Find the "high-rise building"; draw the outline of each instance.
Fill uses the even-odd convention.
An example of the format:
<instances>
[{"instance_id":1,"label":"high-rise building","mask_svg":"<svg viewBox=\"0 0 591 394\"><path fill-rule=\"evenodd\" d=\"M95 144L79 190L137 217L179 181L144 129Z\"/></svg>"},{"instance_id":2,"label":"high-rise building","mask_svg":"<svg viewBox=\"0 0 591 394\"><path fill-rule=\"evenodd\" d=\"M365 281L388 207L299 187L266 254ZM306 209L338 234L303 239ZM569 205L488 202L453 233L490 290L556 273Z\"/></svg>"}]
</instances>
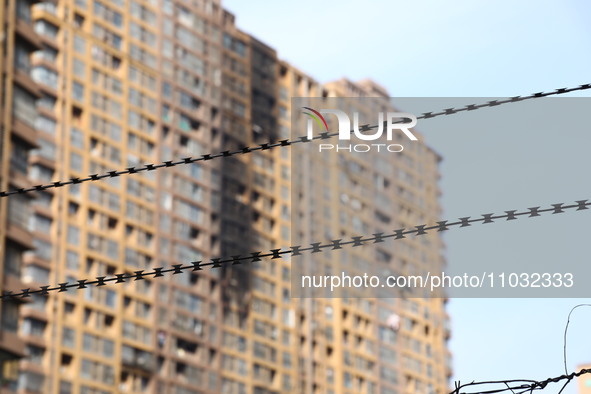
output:
<instances>
[{"instance_id":1,"label":"high-rise building","mask_svg":"<svg viewBox=\"0 0 591 394\"><path fill-rule=\"evenodd\" d=\"M31 297L21 307L14 301L3 302L0 347L4 388L30 393L234 393L445 392L448 373L444 300L400 300L349 297L343 298L291 298L291 262L287 257L80 289ZM223 151L233 151L290 137L291 97L379 96L389 106L385 90L370 82L353 83L345 80L323 85L278 58L275 49L235 27L234 15L223 9L219 0L59 0L33 4L23 0L0 0L0 15L6 40L2 57L2 151L0 175L2 190L46 183ZM346 192L367 208L360 213L337 204L343 189L333 181L339 177L337 162L316 173L307 197L322 205L323 189L331 189L330 203L318 219L300 211L294 199L301 173L292 168L305 157L295 157L291 148L262 149L254 153L192 163L0 198L0 249L3 257L2 290L13 290L139 271L286 247L302 237L309 242L372 232L438 218L437 156L423 144L415 151L374 167L389 168L380 178L367 163L358 163L361 169ZM402 250L388 245L365 256L353 250L350 257L407 267L441 261L439 240L430 245L407 239ZM403 322L400 332L390 330L384 320L396 312ZM336 267L336 257L313 255L319 267ZM391 206L396 213L373 211L374 197ZM1 12L15 13L17 18L2 17ZM307 164L321 168L317 160ZM349 214L349 223L339 220Z\"/></svg>"},{"instance_id":2,"label":"high-rise building","mask_svg":"<svg viewBox=\"0 0 591 394\"><path fill-rule=\"evenodd\" d=\"M448 379L451 374L450 356L446 344L450 332L444 298L410 298L403 293L392 299L388 291L379 294L353 288L332 295L324 288L303 290L302 309L301 317L302 354L314 355L304 360L302 385L306 392L376 392L385 393L408 392L446 392ZM292 147L292 234L294 245L379 233L435 221L440 217L438 178L439 155L422 142L407 145L405 152L383 154L318 152L318 145L305 144ZM293 262L292 271L297 270L296 276L338 274L342 271L352 275L366 272L394 274L415 274L427 270L435 273L443 267L442 244L438 235L424 238L412 238L304 256ZM395 111L386 89L369 80L355 83L344 79L322 85L284 62L281 72L281 88L285 97L364 98L370 99L342 102L355 107L362 119L374 119L377 105L383 111ZM394 330L388 322L394 317L400 321L400 329ZM304 127L292 131L294 139L304 134ZM291 108L291 111L301 112L302 108ZM336 138L325 142L339 143ZM283 103L287 110L289 104L285 99Z\"/></svg>"}]
</instances>

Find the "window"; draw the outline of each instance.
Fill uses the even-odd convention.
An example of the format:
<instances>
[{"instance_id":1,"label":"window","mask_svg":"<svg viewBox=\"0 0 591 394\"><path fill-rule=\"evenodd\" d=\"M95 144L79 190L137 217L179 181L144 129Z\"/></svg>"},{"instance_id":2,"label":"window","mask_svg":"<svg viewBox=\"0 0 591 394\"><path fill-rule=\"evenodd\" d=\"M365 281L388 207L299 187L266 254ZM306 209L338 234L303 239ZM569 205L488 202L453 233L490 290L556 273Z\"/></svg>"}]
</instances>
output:
<instances>
[{"instance_id":1,"label":"window","mask_svg":"<svg viewBox=\"0 0 591 394\"><path fill-rule=\"evenodd\" d=\"M32 69L31 75L34 80L39 83L43 84L52 88L53 89L57 89L58 85L58 76L56 72L45 67L41 66L42 67L36 67Z\"/></svg>"},{"instance_id":2,"label":"window","mask_svg":"<svg viewBox=\"0 0 591 394\"><path fill-rule=\"evenodd\" d=\"M96 92L92 92L92 105L96 108L100 109L105 112L118 119L121 119L122 114L121 109L121 104L113 100L108 97L103 95Z\"/></svg>"},{"instance_id":3,"label":"window","mask_svg":"<svg viewBox=\"0 0 591 394\"><path fill-rule=\"evenodd\" d=\"M92 50L92 56L94 60L98 62L104 66L109 68L113 70L118 70L122 61L119 58L112 55L97 45L93 45ZM154 67L153 65L150 67Z\"/></svg>"},{"instance_id":4,"label":"window","mask_svg":"<svg viewBox=\"0 0 591 394\"><path fill-rule=\"evenodd\" d=\"M16 3L16 10L17 18L18 18L30 24L31 22L31 2L26 0L21 0Z\"/></svg>"},{"instance_id":5,"label":"window","mask_svg":"<svg viewBox=\"0 0 591 394\"><path fill-rule=\"evenodd\" d=\"M59 31L58 27L44 20L37 20L35 23L34 28L36 33L51 39L55 39L56 38ZM17 3L21 3L20 1Z\"/></svg>"},{"instance_id":6,"label":"window","mask_svg":"<svg viewBox=\"0 0 591 394\"><path fill-rule=\"evenodd\" d=\"M26 348L26 357L28 361L33 363L36 364L41 364L42 362L45 351L44 348L29 344Z\"/></svg>"},{"instance_id":7,"label":"window","mask_svg":"<svg viewBox=\"0 0 591 394\"><path fill-rule=\"evenodd\" d=\"M84 54L85 54L86 44L86 42L84 38L78 35L74 35L73 46L74 44L74 50L79 53Z\"/></svg>"},{"instance_id":8,"label":"window","mask_svg":"<svg viewBox=\"0 0 591 394\"><path fill-rule=\"evenodd\" d=\"M194 249L189 246L179 244L176 246L175 251L176 252L174 257L181 262L193 261L202 259L202 254L198 250Z\"/></svg>"},{"instance_id":9,"label":"window","mask_svg":"<svg viewBox=\"0 0 591 394\"><path fill-rule=\"evenodd\" d=\"M130 8L131 15L146 22L150 25L154 25L156 22L156 17L155 13L149 10L145 7L135 1L132 1Z\"/></svg>"},{"instance_id":10,"label":"window","mask_svg":"<svg viewBox=\"0 0 591 394\"><path fill-rule=\"evenodd\" d=\"M146 29L142 26L132 21L131 20L130 27L130 35L134 38L140 41L149 46L154 46L156 42L156 38L155 34L150 31Z\"/></svg>"},{"instance_id":11,"label":"window","mask_svg":"<svg viewBox=\"0 0 591 394\"><path fill-rule=\"evenodd\" d=\"M68 243L72 245L78 246L80 242L80 230L76 227L72 225L68 225L67 238Z\"/></svg>"},{"instance_id":12,"label":"window","mask_svg":"<svg viewBox=\"0 0 591 394\"><path fill-rule=\"evenodd\" d=\"M82 149L84 148L84 136L82 132L78 129L73 127L70 132L70 141L71 145L77 148Z\"/></svg>"},{"instance_id":13,"label":"window","mask_svg":"<svg viewBox=\"0 0 591 394\"><path fill-rule=\"evenodd\" d=\"M283 363L284 367L289 368L291 367L292 363L291 358L291 354L287 352L283 352Z\"/></svg>"},{"instance_id":14,"label":"window","mask_svg":"<svg viewBox=\"0 0 591 394\"><path fill-rule=\"evenodd\" d=\"M115 141L121 141L121 137L122 131L120 126L113 123L97 115L93 114L91 118L91 128L95 131L112 139ZM81 131L80 133L81 137L82 135Z\"/></svg>"},{"instance_id":15,"label":"window","mask_svg":"<svg viewBox=\"0 0 591 394\"><path fill-rule=\"evenodd\" d=\"M111 340L87 333L84 333L83 338L83 348L85 352L97 354L105 357L112 358L114 351L114 344L112 340Z\"/></svg>"},{"instance_id":16,"label":"window","mask_svg":"<svg viewBox=\"0 0 591 394\"><path fill-rule=\"evenodd\" d=\"M10 158L10 169L18 173L27 174L28 168L29 148L19 139L12 139L12 150Z\"/></svg>"},{"instance_id":17,"label":"window","mask_svg":"<svg viewBox=\"0 0 591 394\"><path fill-rule=\"evenodd\" d=\"M390 384L397 384L397 375L396 371L393 370L386 367L381 367L380 370L380 379Z\"/></svg>"},{"instance_id":18,"label":"window","mask_svg":"<svg viewBox=\"0 0 591 394\"><path fill-rule=\"evenodd\" d=\"M84 86L81 84L77 82L73 82L72 85L72 98L78 101L83 102L84 100Z\"/></svg>"},{"instance_id":19,"label":"window","mask_svg":"<svg viewBox=\"0 0 591 394\"><path fill-rule=\"evenodd\" d=\"M99 362L86 359L82 359L81 374L82 378L96 381L102 383L110 385L114 383L114 369L110 366Z\"/></svg>"},{"instance_id":20,"label":"window","mask_svg":"<svg viewBox=\"0 0 591 394\"><path fill-rule=\"evenodd\" d=\"M10 302L5 302L2 306L2 329L8 332L15 333L18 331L19 311L17 304Z\"/></svg>"},{"instance_id":21,"label":"window","mask_svg":"<svg viewBox=\"0 0 591 394\"><path fill-rule=\"evenodd\" d=\"M142 48L132 43L130 46L130 56L134 59L141 63L143 63L147 66L152 68L156 68L157 64L156 57L152 54L146 51Z\"/></svg>"},{"instance_id":22,"label":"window","mask_svg":"<svg viewBox=\"0 0 591 394\"><path fill-rule=\"evenodd\" d=\"M34 294L32 297L32 302L26 304L26 308L28 308L33 309L39 311L45 311L45 308L47 304L47 297L39 295L40 294ZM47 283L47 281L43 281L45 282L39 282L42 283Z\"/></svg>"},{"instance_id":23,"label":"window","mask_svg":"<svg viewBox=\"0 0 591 394\"><path fill-rule=\"evenodd\" d=\"M188 310L195 313L200 313L202 310L203 301L199 296L192 294L187 293L178 289L175 292L175 302L178 307Z\"/></svg>"},{"instance_id":24,"label":"window","mask_svg":"<svg viewBox=\"0 0 591 394\"><path fill-rule=\"evenodd\" d=\"M38 104L39 106L44 108L50 111L53 111L56 102L56 98L49 95L44 95L40 100L39 98Z\"/></svg>"},{"instance_id":25,"label":"window","mask_svg":"<svg viewBox=\"0 0 591 394\"><path fill-rule=\"evenodd\" d=\"M122 84L120 79L111 76L98 70L99 69L92 69L92 80L94 85L100 86L109 91L117 95L121 95L123 91L122 88Z\"/></svg>"},{"instance_id":26,"label":"window","mask_svg":"<svg viewBox=\"0 0 591 394\"><path fill-rule=\"evenodd\" d=\"M71 170L81 172L83 167L83 161L82 156L74 152L71 152L70 157L70 168Z\"/></svg>"},{"instance_id":27,"label":"window","mask_svg":"<svg viewBox=\"0 0 591 394\"><path fill-rule=\"evenodd\" d=\"M13 89L13 114L17 119L30 126L34 128L37 116L36 99L34 96L23 89L15 85Z\"/></svg>"},{"instance_id":28,"label":"window","mask_svg":"<svg viewBox=\"0 0 591 394\"><path fill-rule=\"evenodd\" d=\"M178 41L184 45L198 52L203 53L205 46L204 42L198 37L191 33L191 31L181 26L176 28L176 33L175 35Z\"/></svg>"},{"instance_id":29,"label":"window","mask_svg":"<svg viewBox=\"0 0 591 394\"><path fill-rule=\"evenodd\" d=\"M37 214L31 217L31 224L32 222L31 229L34 231L49 234L51 230L51 226L52 222L51 218L48 218L42 215L38 214Z\"/></svg>"},{"instance_id":30,"label":"window","mask_svg":"<svg viewBox=\"0 0 591 394\"><path fill-rule=\"evenodd\" d=\"M46 192L42 192L38 193L37 197L34 202L34 205L42 207L49 209L51 206L52 200L52 196L50 193Z\"/></svg>"},{"instance_id":31,"label":"window","mask_svg":"<svg viewBox=\"0 0 591 394\"><path fill-rule=\"evenodd\" d=\"M173 15L173 7L172 0L164 0L163 3L163 12L168 15Z\"/></svg>"},{"instance_id":32,"label":"window","mask_svg":"<svg viewBox=\"0 0 591 394\"><path fill-rule=\"evenodd\" d=\"M379 351L380 360L381 360L386 363L395 364L397 363L396 351L387 348L382 346Z\"/></svg>"},{"instance_id":33,"label":"window","mask_svg":"<svg viewBox=\"0 0 591 394\"><path fill-rule=\"evenodd\" d=\"M351 388L353 387L352 382L352 378L350 373L346 372L344 374L344 386L347 388Z\"/></svg>"},{"instance_id":34,"label":"window","mask_svg":"<svg viewBox=\"0 0 591 394\"><path fill-rule=\"evenodd\" d=\"M142 115L138 113L133 110L128 110L128 125L133 128L146 132L150 134L153 134L155 130L155 122Z\"/></svg>"},{"instance_id":35,"label":"window","mask_svg":"<svg viewBox=\"0 0 591 394\"><path fill-rule=\"evenodd\" d=\"M59 394L71 394L73 389L72 388L72 383L67 381L60 381L59 392Z\"/></svg>"},{"instance_id":36,"label":"window","mask_svg":"<svg viewBox=\"0 0 591 394\"><path fill-rule=\"evenodd\" d=\"M55 63L57 60L58 51L54 49L47 46L43 46L45 47L40 51L37 51L32 53L33 58L39 60L43 60L49 63Z\"/></svg>"},{"instance_id":37,"label":"window","mask_svg":"<svg viewBox=\"0 0 591 394\"><path fill-rule=\"evenodd\" d=\"M93 24L93 35L101 41L110 46L118 50L121 50L122 39L120 35L116 34L105 28L97 24Z\"/></svg>"},{"instance_id":38,"label":"window","mask_svg":"<svg viewBox=\"0 0 591 394\"><path fill-rule=\"evenodd\" d=\"M190 111L197 111L200 105L199 101L194 98L190 95L182 91L179 91L178 101L181 107L182 107Z\"/></svg>"},{"instance_id":39,"label":"window","mask_svg":"<svg viewBox=\"0 0 591 394\"><path fill-rule=\"evenodd\" d=\"M151 330L148 328L134 323L126 320L124 320L123 325L123 337L133 340L141 342L145 344L151 344L152 338Z\"/></svg>"},{"instance_id":40,"label":"window","mask_svg":"<svg viewBox=\"0 0 591 394\"><path fill-rule=\"evenodd\" d=\"M102 287L98 288L94 287L86 288L85 298L90 301L94 301L102 304L113 309L116 305L117 301L117 293L111 289L107 289Z\"/></svg>"},{"instance_id":41,"label":"window","mask_svg":"<svg viewBox=\"0 0 591 394\"><path fill-rule=\"evenodd\" d=\"M51 261L52 250L52 246L51 243L36 238L32 241L35 247L35 255L40 258L49 261Z\"/></svg>"},{"instance_id":42,"label":"window","mask_svg":"<svg viewBox=\"0 0 591 394\"><path fill-rule=\"evenodd\" d=\"M198 207L189 203L179 200L175 200L175 210L178 215L186 218L192 221L197 223L201 223L204 218L203 211Z\"/></svg>"},{"instance_id":43,"label":"window","mask_svg":"<svg viewBox=\"0 0 591 394\"><path fill-rule=\"evenodd\" d=\"M246 53L246 47L245 43L239 40L232 37L228 34L226 34L228 33L224 34L224 46L228 49L232 51L242 57L244 57Z\"/></svg>"},{"instance_id":44,"label":"window","mask_svg":"<svg viewBox=\"0 0 591 394\"><path fill-rule=\"evenodd\" d=\"M26 391L37 392L41 392L43 387L44 379L44 375L28 371L22 373L19 378L19 389Z\"/></svg>"},{"instance_id":45,"label":"window","mask_svg":"<svg viewBox=\"0 0 591 394\"><path fill-rule=\"evenodd\" d=\"M167 98L171 98L172 94L172 88L169 82L163 82L162 85L162 95Z\"/></svg>"},{"instance_id":46,"label":"window","mask_svg":"<svg viewBox=\"0 0 591 394\"><path fill-rule=\"evenodd\" d=\"M204 73L204 69L205 67L202 59L191 53L184 48L177 46L175 49L175 55L180 64L187 68L192 70L197 73L202 74Z\"/></svg>"},{"instance_id":47,"label":"window","mask_svg":"<svg viewBox=\"0 0 591 394\"><path fill-rule=\"evenodd\" d=\"M43 336L45 331L46 323L40 320L33 318L26 318L23 322L23 328L22 326L23 335L27 335L39 337Z\"/></svg>"},{"instance_id":48,"label":"window","mask_svg":"<svg viewBox=\"0 0 591 394\"><path fill-rule=\"evenodd\" d=\"M130 81L138 84L154 92L156 91L156 80L154 76L149 75L145 72L135 67L130 65L129 68L129 73L128 77Z\"/></svg>"},{"instance_id":49,"label":"window","mask_svg":"<svg viewBox=\"0 0 591 394\"><path fill-rule=\"evenodd\" d=\"M379 329L379 340L388 344L395 344L397 336L395 331L394 331L388 327L380 326Z\"/></svg>"},{"instance_id":50,"label":"window","mask_svg":"<svg viewBox=\"0 0 591 394\"><path fill-rule=\"evenodd\" d=\"M55 135L56 123L54 120L43 115L37 117L35 124L35 128L40 131L42 131L46 133L51 135Z\"/></svg>"},{"instance_id":51,"label":"window","mask_svg":"<svg viewBox=\"0 0 591 394\"><path fill-rule=\"evenodd\" d=\"M50 182L53 176L53 170L45 166L38 164L36 164L31 167L29 175L30 175L30 178L38 181L45 182Z\"/></svg>"},{"instance_id":52,"label":"window","mask_svg":"<svg viewBox=\"0 0 591 394\"><path fill-rule=\"evenodd\" d=\"M30 200L28 196L22 195L15 195L8 199L8 222L23 229L30 230L30 219L31 211Z\"/></svg>"},{"instance_id":53,"label":"window","mask_svg":"<svg viewBox=\"0 0 591 394\"><path fill-rule=\"evenodd\" d=\"M175 72L175 78L178 84L182 86L187 89L191 90L191 92L200 96L204 96L206 93L205 88L205 84L201 83L200 79L196 77L190 72L186 70L181 68L177 68Z\"/></svg>"},{"instance_id":54,"label":"window","mask_svg":"<svg viewBox=\"0 0 591 394\"><path fill-rule=\"evenodd\" d=\"M82 79L85 77L85 63L80 60L76 58L73 61L73 70L74 74Z\"/></svg>"},{"instance_id":55,"label":"window","mask_svg":"<svg viewBox=\"0 0 591 394\"><path fill-rule=\"evenodd\" d=\"M77 252L71 251L67 251L66 258L66 260L67 268L73 270L78 270L79 268L79 256Z\"/></svg>"},{"instance_id":56,"label":"window","mask_svg":"<svg viewBox=\"0 0 591 394\"><path fill-rule=\"evenodd\" d=\"M30 57L29 53L27 49L21 45L16 44L15 49L15 68L16 68L28 74L30 71Z\"/></svg>"},{"instance_id":57,"label":"window","mask_svg":"<svg viewBox=\"0 0 591 394\"><path fill-rule=\"evenodd\" d=\"M122 14L109 7L98 1L94 1L94 14L97 16L110 23L114 26L120 28L123 23Z\"/></svg>"},{"instance_id":58,"label":"window","mask_svg":"<svg viewBox=\"0 0 591 394\"><path fill-rule=\"evenodd\" d=\"M145 109L153 113L156 111L156 102L153 98L149 97L135 89L130 87L129 92L129 102L134 105Z\"/></svg>"}]
</instances>

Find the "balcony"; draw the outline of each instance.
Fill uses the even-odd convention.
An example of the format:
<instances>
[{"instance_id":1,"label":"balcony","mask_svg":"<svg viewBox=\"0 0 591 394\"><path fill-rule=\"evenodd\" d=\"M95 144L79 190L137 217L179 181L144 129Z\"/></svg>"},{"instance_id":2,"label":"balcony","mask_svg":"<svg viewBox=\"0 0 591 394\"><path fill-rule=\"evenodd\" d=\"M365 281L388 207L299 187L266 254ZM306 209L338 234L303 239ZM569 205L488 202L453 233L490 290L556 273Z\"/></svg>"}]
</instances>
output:
<instances>
[{"instance_id":1,"label":"balcony","mask_svg":"<svg viewBox=\"0 0 591 394\"><path fill-rule=\"evenodd\" d=\"M30 21L28 22L20 18L17 18L15 26L15 30L17 34L28 42L36 49L42 49L43 47L41 39L34 30Z\"/></svg>"},{"instance_id":2,"label":"balcony","mask_svg":"<svg viewBox=\"0 0 591 394\"><path fill-rule=\"evenodd\" d=\"M126 366L132 368L136 368L144 371L151 372L155 371L156 365L156 360L154 356L147 352L137 349L132 348L124 345L122 353L122 363Z\"/></svg>"},{"instance_id":3,"label":"balcony","mask_svg":"<svg viewBox=\"0 0 591 394\"><path fill-rule=\"evenodd\" d=\"M37 66L32 69L31 75L32 79L42 87L48 89L49 93L54 94L54 96L58 88L58 76L57 72L46 67L41 66Z\"/></svg>"},{"instance_id":4,"label":"balcony","mask_svg":"<svg viewBox=\"0 0 591 394\"><path fill-rule=\"evenodd\" d=\"M13 133L18 135L31 146L36 147L36 132L34 128L37 115L36 105L37 97L26 90L22 88L18 84L14 84L13 87L12 107L13 123Z\"/></svg>"},{"instance_id":5,"label":"balcony","mask_svg":"<svg viewBox=\"0 0 591 394\"><path fill-rule=\"evenodd\" d=\"M18 378L19 358L7 352L0 350L0 361L4 367L0 371L0 391L7 394L14 393L18 390Z\"/></svg>"},{"instance_id":6,"label":"balcony","mask_svg":"<svg viewBox=\"0 0 591 394\"><path fill-rule=\"evenodd\" d=\"M25 357L25 344L18 334L10 331L2 330L0 333L0 357L3 358L8 353L17 357ZM2 371L0 369L0 374Z\"/></svg>"},{"instance_id":7,"label":"balcony","mask_svg":"<svg viewBox=\"0 0 591 394\"><path fill-rule=\"evenodd\" d=\"M42 93L41 91L31 76L28 68L20 67L15 68L14 78L15 82L20 86L38 98L42 97Z\"/></svg>"},{"instance_id":8,"label":"balcony","mask_svg":"<svg viewBox=\"0 0 591 394\"><path fill-rule=\"evenodd\" d=\"M59 33L59 28L55 25L44 19L40 19L35 21L34 30L37 34L41 42L49 45L57 50L58 49L56 41ZM42 49L41 45L38 49Z\"/></svg>"}]
</instances>

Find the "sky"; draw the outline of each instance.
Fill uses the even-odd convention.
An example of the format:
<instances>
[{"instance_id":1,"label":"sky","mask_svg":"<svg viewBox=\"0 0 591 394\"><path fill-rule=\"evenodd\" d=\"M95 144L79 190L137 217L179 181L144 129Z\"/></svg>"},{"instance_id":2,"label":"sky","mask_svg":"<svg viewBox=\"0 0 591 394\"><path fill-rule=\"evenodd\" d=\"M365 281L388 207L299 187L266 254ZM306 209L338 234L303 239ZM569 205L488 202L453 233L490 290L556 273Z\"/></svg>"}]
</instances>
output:
<instances>
[{"instance_id":1,"label":"sky","mask_svg":"<svg viewBox=\"0 0 591 394\"><path fill-rule=\"evenodd\" d=\"M452 1L302 0L298 1L224 0L223 5L236 14L238 26L277 49L280 56L323 83L345 76L353 80L370 77L381 84L395 97L462 97L459 102L467 104L484 101L483 97L507 97L590 83L591 47L591 3L587 1L507 1L483 2L456 0ZM568 111L563 100L555 113L540 109L534 126L517 129L504 128L493 136L488 129L478 127L478 121L490 120L490 113L470 119L460 126L460 115L456 115L457 129L444 135L428 123L421 129L428 144L445 157L441 166L444 216L448 218L591 198L591 189L584 168L591 164L584 147L591 145L589 118L584 111ZM563 335L568 313L573 306L591 299L560 298L520 299L453 298L449 304L452 326L451 349L454 355L454 379L462 381L520 378L542 379L563 374ZM585 236L591 215L583 212L508 224L494 228L451 231L445 235L448 260L485 261L489 254L513 261L536 261L558 269L566 257L572 262L588 263L590 255ZM579 363L591 362L591 345L588 334L591 323L591 308L580 308L572 316L568 339L568 369L572 372ZM579 126L565 132L560 130L560 111L576 118ZM590 100L573 103L572 107L588 108ZM575 383L563 392L575 394ZM537 129L547 117L548 128ZM570 94L588 97L590 93Z\"/></svg>"}]
</instances>

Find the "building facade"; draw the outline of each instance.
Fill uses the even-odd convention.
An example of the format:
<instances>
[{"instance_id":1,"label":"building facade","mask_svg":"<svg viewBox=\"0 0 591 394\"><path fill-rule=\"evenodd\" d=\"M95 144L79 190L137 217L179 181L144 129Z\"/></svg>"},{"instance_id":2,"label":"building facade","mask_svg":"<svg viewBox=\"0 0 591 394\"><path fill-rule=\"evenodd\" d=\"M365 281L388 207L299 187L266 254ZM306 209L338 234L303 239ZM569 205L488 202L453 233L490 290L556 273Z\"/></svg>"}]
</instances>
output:
<instances>
[{"instance_id":1,"label":"building facade","mask_svg":"<svg viewBox=\"0 0 591 394\"><path fill-rule=\"evenodd\" d=\"M446 298L416 298L424 295L397 294L393 297L390 290L378 293L375 289L349 289L333 294L325 288L305 290L300 307L302 356L308 354L302 367L302 385L304 392L423 393L447 392L447 381L451 374L451 356L446 345L450 335L448 317L445 311ZM419 136L419 142L406 145L403 153L360 154L318 152L319 146L312 143L292 147L292 211L292 242L297 245L378 233L388 233L397 228L411 228L418 223L435 222L440 216L438 180L439 156L421 141ZM292 262L292 271L302 265L295 276L340 274L361 275L366 272L383 275L441 271L444 263L442 255L443 244L437 235L423 238L411 238L304 256ZM282 97L372 98L366 101L342 102L360 113L360 119L375 119L376 106L382 111L395 111L386 90L370 80L355 82L344 79L321 85L287 63L282 63ZM283 100L286 124L301 112L301 108L289 108L288 100ZM292 133L292 140L304 134L305 127L297 127ZM400 328L392 329L390 321L393 316L400 321ZM339 140L334 139L324 142L337 144ZM292 118L290 110L297 113Z\"/></svg>"},{"instance_id":2,"label":"building facade","mask_svg":"<svg viewBox=\"0 0 591 394\"><path fill-rule=\"evenodd\" d=\"M356 293L344 298L291 298L291 260L282 258L65 292L30 298L27 303L3 302L0 347L3 391L29 393L92 394L115 393L334 393L358 391L364 393L445 392L449 369L446 346L445 300L361 298ZM2 125L1 190L7 190L210 153L238 149L290 137L291 96L381 96L386 104L388 94L375 84L344 81L323 85L278 58L275 50L236 27L234 17L216 0L64 0L35 3L18 0L0 0L5 44L0 55ZM386 165L397 169L378 178L392 185L381 198L396 208L389 220L368 209L362 213L339 206L338 170L314 173L314 187L334 189L320 226L312 226L311 212L299 212L293 198L298 186L293 166L299 159L290 148L263 149L257 152L34 192L0 199L0 241L3 260L2 289L11 291L172 265L286 247L302 237L310 241L393 228L438 218L437 156L423 145L417 151ZM441 264L441 243L423 244L409 239L404 250L382 250L380 255L351 254L351 259L382 260L385 265ZM374 198L361 190L376 188L375 175L357 174L350 195L371 208ZM394 312L402 317L404 327L397 334L387 328L384 320ZM336 267L336 257L319 256L320 268ZM358 163L368 173L378 164ZM360 220L341 222L343 214Z\"/></svg>"}]
</instances>

